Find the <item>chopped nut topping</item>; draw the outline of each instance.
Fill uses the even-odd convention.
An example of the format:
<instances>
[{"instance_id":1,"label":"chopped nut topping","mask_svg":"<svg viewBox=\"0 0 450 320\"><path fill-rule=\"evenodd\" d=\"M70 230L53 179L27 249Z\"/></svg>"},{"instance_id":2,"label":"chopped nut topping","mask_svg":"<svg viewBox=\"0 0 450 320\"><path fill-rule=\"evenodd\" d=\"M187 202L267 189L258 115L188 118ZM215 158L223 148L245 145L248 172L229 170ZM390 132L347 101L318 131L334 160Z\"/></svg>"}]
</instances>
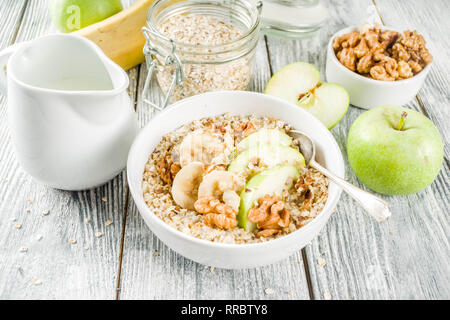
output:
<instances>
[{"instance_id":1,"label":"chopped nut topping","mask_svg":"<svg viewBox=\"0 0 450 320\"><path fill-rule=\"evenodd\" d=\"M109 220L108 219L105 223L106 226L108 226L114 223L112 222L114 221Z\"/></svg>"},{"instance_id":2,"label":"chopped nut topping","mask_svg":"<svg viewBox=\"0 0 450 320\"><path fill-rule=\"evenodd\" d=\"M42 283L42 281L41 280L37 278L33 278L32 281L33 284L36 285L41 285Z\"/></svg>"},{"instance_id":3,"label":"chopped nut topping","mask_svg":"<svg viewBox=\"0 0 450 320\"><path fill-rule=\"evenodd\" d=\"M172 156L168 156L165 158L161 159L161 160L158 164L157 170L162 180L168 184L171 185L176 174L181 170L181 166L178 162L174 162Z\"/></svg>"},{"instance_id":4,"label":"chopped nut topping","mask_svg":"<svg viewBox=\"0 0 450 320\"><path fill-rule=\"evenodd\" d=\"M252 122L245 122L247 123L242 123L240 127L241 128L243 132L242 133L242 137L244 137L244 138L248 136L252 133L256 131L256 129Z\"/></svg>"},{"instance_id":5,"label":"chopped nut topping","mask_svg":"<svg viewBox=\"0 0 450 320\"><path fill-rule=\"evenodd\" d=\"M51 212L49 210L45 210L42 212L43 215L47 215Z\"/></svg>"},{"instance_id":6,"label":"chopped nut topping","mask_svg":"<svg viewBox=\"0 0 450 320\"><path fill-rule=\"evenodd\" d=\"M96 232L95 235L95 237L99 238L102 237L103 233L102 235L102 232Z\"/></svg>"}]
</instances>

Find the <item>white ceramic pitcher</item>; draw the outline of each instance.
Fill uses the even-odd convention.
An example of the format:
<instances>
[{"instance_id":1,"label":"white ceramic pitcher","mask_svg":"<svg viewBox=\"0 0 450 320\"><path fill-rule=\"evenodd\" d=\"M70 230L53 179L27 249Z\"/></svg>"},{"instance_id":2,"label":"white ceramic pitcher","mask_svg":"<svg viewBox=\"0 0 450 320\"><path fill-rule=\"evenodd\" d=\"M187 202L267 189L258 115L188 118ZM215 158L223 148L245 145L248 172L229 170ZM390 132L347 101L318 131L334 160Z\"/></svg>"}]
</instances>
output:
<instances>
[{"instance_id":1,"label":"white ceramic pitcher","mask_svg":"<svg viewBox=\"0 0 450 320\"><path fill-rule=\"evenodd\" d=\"M12 46L0 52L0 90L7 95L11 135L17 158L22 167L37 180L48 186L66 190L77 190L86 189L103 184L122 171L125 166L130 145L138 131L137 121L131 101L126 91L129 84L128 75L104 54L94 43L84 38L73 35L55 34Z\"/></svg>"}]
</instances>

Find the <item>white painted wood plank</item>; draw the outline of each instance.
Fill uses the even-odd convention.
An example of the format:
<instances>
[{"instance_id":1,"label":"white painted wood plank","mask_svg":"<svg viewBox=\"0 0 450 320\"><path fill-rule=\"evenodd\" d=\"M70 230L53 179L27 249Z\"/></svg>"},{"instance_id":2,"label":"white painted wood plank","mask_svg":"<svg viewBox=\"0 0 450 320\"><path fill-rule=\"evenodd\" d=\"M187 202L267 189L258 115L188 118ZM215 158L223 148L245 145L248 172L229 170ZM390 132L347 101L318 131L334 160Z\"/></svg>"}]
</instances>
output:
<instances>
[{"instance_id":1,"label":"white painted wood plank","mask_svg":"<svg viewBox=\"0 0 450 320\"><path fill-rule=\"evenodd\" d=\"M208 267L193 262L177 254L168 248L152 234L140 216L132 199L130 198L126 228L121 280L121 286L120 299L268 299L310 299L303 265L300 252L285 260L274 265L261 268L235 271L230 270L216 269L212 272ZM270 74L264 39L261 37L256 59L255 77L251 89L260 92L269 78ZM139 96L138 110L141 124L145 125L151 119L152 115L147 106L143 105ZM142 67L139 81L141 93L146 74L146 68ZM266 295L264 289L271 288L275 290L275 295Z\"/></svg>"},{"instance_id":2,"label":"white painted wood plank","mask_svg":"<svg viewBox=\"0 0 450 320\"><path fill-rule=\"evenodd\" d=\"M123 173L102 187L82 192L65 192L45 187L37 183L23 171L16 162L9 137L5 107L4 103L1 108L0 121L0 175L2 179L0 189L0 299L115 299L116 284L120 251L120 245L126 190L125 174ZM47 13L47 5L45 0L30 0L16 41L25 41L49 33L55 32ZM32 283L33 277L43 281L39 286ZM130 90L134 93L136 81L131 81ZM19 252L21 247L28 247L27 253ZM95 232L102 232L103 236L99 238L95 237ZM42 215L43 210L49 210L49 216ZM131 78L135 77L136 70L130 71ZM14 227L16 223L23 225L19 230ZM106 220L110 220L114 223L106 227ZM0 42L9 37L1 35ZM68 240L77 240L75 245Z\"/></svg>"},{"instance_id":3,"label":"white painted wood plank","mask_svg":"<svg viewBox=\"0 0 450 320\"><path fill-rule=\"evenodd\" d=\"M385 24L391 26L403 29L418 30L419 33L424 35L427 41L427 46L434 57L434 61L433 66L427 78L423 87L419 92L418 98L422 103L426 113L439 129L444 142L447 161L450 159L450 94L448 89L450 85L449 75L450 71L449 59L450 39L447 35L450 28L450 21L447 16L450 12L450 2L443 0L430 1L424 0L419 0L412 2L408 1L390 0L376 0L377 6Z\"/></svg>"},{"instance_id":4,"label":"white painted wood plank","mask_svg":"<svg viewBox=\"0 0 450 320\"><path fill-rule=\"evenodd\" d=\"M449 206L448 167L444 167L436 181L424 191L408 197L383 197L391 203L393 218L385 224L378 224L365 215L360 207L344 193L336 211L319 237L306 247L314 299L322 299L330 294L333 299L442 298L449 298L450 271L449 267L449 222L448 218ZM280 40L270 39L269 46L274 71L289 63L296 61L308 61L317 65L323 75L325 70L325 46L330 36L343 27L360 23L364 18L367 6L371 5L370 1L325 2L330 9L332 19L319 38L304 41L288 42ZM344 155L346 155L346 136L351 125L362 110L352 107L339 125L331 131L339 144ZM346 175L350 182L362 187L353 173L346 159ZM417 102L413 101L407 105L415 110L420 110ZM326 260L326 265L322 268L317 261L320 257Z\"/></svg>"}]
</instances>

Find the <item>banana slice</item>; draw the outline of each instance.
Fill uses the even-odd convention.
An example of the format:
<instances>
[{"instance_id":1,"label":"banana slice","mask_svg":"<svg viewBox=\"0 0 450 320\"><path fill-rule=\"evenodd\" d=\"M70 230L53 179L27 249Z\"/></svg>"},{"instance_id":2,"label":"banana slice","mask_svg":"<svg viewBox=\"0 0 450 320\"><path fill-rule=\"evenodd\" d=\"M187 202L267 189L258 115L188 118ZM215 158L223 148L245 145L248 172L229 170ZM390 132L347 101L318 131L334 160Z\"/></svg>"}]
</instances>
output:
<instances>
[{"instance_id":1,"label":"banana slice","mask_svg":"<svg viewBox=\"0 0 450 320\"><path fill-rule=\"evenodd\" d=\"M236 213L239 212L240 202L240 196L233 190L228 190L224 192L222 198L224 203L232 208Z\"/></svg>"},{"instance_id":2,"label":"banana slice","mask_svg":"<svg viewBox=\"0 0 450 320\"><path fill-rule=\"evenodd\" d=\"M222 199L223 193L230 190L238 192L242 189L245 183L245 179L231 172L226 171L214 170L203 177L203 179L199 186L198 191L198 198L209 197L213 197L217 199Z\"/></svg>"},{"instance_id":3,"label":"banana slice","mask_svg":"<svg viewBox=\"0 0 450 320\"><path fill-rule=\"evenodd\" d=\"M217 136L210 132L201 130L198 130L193 132L185 137L180 145L179 149L179 153L180 163L182 167L192 162L201 162L206 165L211 164L212 160L224 152L225 146L224 142Z\"/></svg>"},{"instance_id":4,"label":"banana slice","mask_svg":"<svg viewBox=\"0 0 450 320\"><path fill-rule=\"evenodd\" d=\"M172 196L175 202L181 207L187 209L194 209L194 204L197 199L197 193L199 185L202 180L202 176L204 171L202 162L191 162L180 170L175 177L172 187Z\"/></svg>"}]
</instances>

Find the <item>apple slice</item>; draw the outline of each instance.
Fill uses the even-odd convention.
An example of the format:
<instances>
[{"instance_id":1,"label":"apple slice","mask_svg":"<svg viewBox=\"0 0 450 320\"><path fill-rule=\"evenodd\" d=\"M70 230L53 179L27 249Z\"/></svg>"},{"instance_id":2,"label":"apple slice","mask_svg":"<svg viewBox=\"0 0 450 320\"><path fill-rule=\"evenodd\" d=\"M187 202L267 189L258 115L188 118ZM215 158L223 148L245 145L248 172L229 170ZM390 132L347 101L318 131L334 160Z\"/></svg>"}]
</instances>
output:
<instances>
[{"instance_id":1,"label":"apple slice","mask_svg":"<svg viewBox=\"0 0 450 320\"><path fill-rule=\"evenodd\" d=\"M264 144L251 147L239 154L229 165L228 170L229 171L237 173L241 173L245 171L252 160L258 159L258 162L267 168L270 168L280 164L288 164L300 168L305 166L305 161L301 153L297 150L288 146Z\"/></svg>"},{"instance_id":2,"label":"apple slice","mask_svg":"<svg viewBox=\"0 0 450 320\"><path fill-rule=\"evenodd\" d=\"M240 196L241 198L240 209L237 217L239 226L249 231L253 231L256 229L256 225L248 220L248 214L250 210L254 205L257 200L266 195L276 195L281 196L283 190L287 190L292 187L294 181L300 177L300 173L296 167L289 165L279 165L270 169L264 170L250 179Z\"/></svg>"},{"instance_id":3,"label":"apple slice","mask_svg":"<svg viewBox=\"0 0 450 320\"><path fill-rule=\"evenodd\" d=\"M251 134L242 140L237 146L238 153L251 147L265 144L276 145L288 146L292 144L292 137L281 131L277 129L261 129Z\"/></svg>"},{"instance_id":4,"label":"apple slice","mask_svg":"<svg viewBox=\"0 0 450 320\"><path fill-rule=\"evenodd\" d=\"M279 97L296 104L311 113L330 129L340 121L347 111L349 104L349 96L347 91L341 86L337 84L325 83L321 83L319 71L311 64L303 62L297 62L286 66L272 76L267 85L264 93Z\"/></svg>"}]
</instances>

